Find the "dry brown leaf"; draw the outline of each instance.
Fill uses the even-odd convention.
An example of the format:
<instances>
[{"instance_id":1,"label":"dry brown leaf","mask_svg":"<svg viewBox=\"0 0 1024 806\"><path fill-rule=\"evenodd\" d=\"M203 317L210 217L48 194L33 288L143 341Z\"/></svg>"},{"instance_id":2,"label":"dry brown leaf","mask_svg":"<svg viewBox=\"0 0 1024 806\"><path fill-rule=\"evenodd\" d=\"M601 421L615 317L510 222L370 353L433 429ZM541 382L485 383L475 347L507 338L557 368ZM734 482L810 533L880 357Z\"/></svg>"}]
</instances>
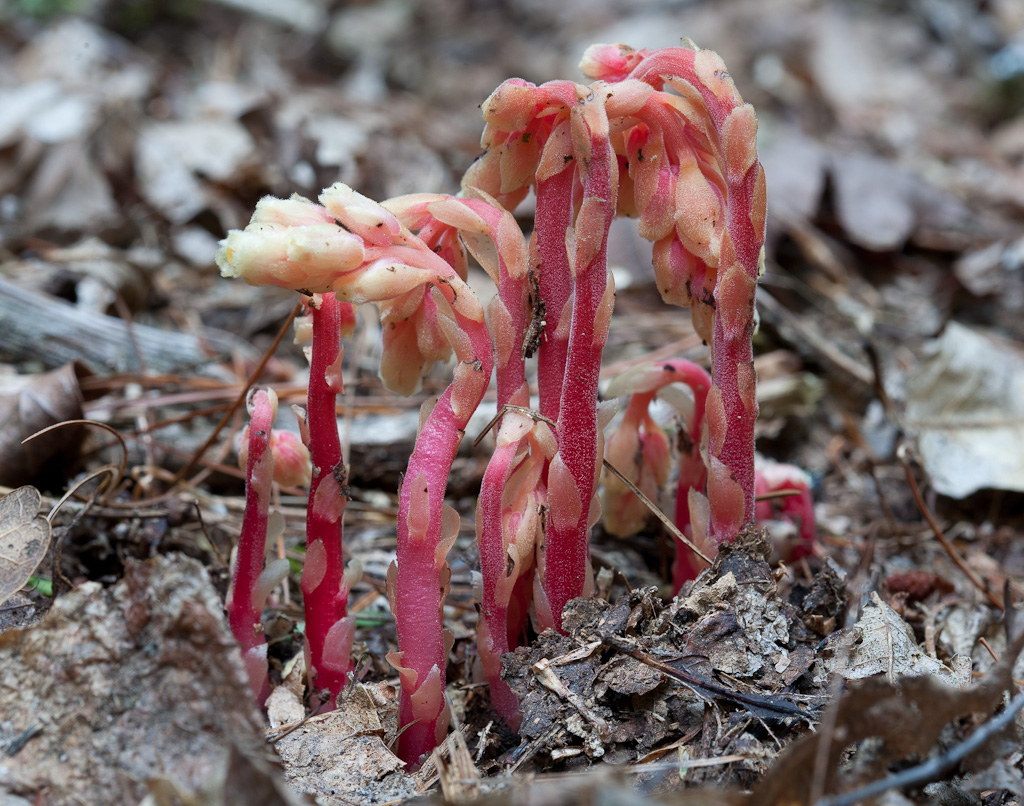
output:
<instances>
[{"instance_id":1,"label":"dry brown leaf","mask_svg":"<svg viewBox=\"0 0 1024 806\"><path fill-rule=\"evenodd\" d=\"M76 427L59 429L23 444L23 440L43 429L61 422L82 418L82 396L75 366L69 363L60 368L40 375L20 376L10 381L0 382L0 484L14 486L35 480L39 474L52 470L62 481L66 475L61 467L53 467L56 461L70 466L77 460L81 442L81 430Z\"/></svg>"},{"instance_id":2,"label":"dry brown leaf","mask_svg":"<svg viewBox=\"0 0 1024 806\"><path fill-rule=\"evenodd\" d=\"M25 585L45 555L49 546L51 528L49 522L39 514L41 495L34 487L26 486L17 489L0 499L0 605Z\"/></svg>"}]
</instances>

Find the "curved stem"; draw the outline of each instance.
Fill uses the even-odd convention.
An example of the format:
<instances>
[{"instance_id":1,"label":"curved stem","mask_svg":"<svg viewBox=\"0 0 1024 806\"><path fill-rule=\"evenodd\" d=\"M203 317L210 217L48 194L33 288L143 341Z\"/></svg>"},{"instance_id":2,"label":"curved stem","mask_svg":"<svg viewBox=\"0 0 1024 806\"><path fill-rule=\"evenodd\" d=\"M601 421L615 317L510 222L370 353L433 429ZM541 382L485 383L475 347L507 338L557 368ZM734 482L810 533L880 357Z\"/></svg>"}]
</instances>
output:
<instances>
[{"instance_id":1,"label":"curved stem","mask_svg":"<svg viewBox=\"0 0 1024 806\"><path fill-rule=\"evenodd\" d=\"M447 588L445 555L453 537L444 531L444 495L448 477L465 429L489 383L493 363L490 337L475 297L458 275L440 258L428 251L394 248L412 265L421 265L437 272L434 284L452 307L456 323L467 341L454 345L459 360L454 380L437 401L422 426L400 490L397 529L397 569L392 591L400 654L394 659L401 676L400 720L404 728L398 743L398 756L415 765L442 740L447 727L444 691L447 650L442 621L443 600Z\"/></svg>"}]
</instances>

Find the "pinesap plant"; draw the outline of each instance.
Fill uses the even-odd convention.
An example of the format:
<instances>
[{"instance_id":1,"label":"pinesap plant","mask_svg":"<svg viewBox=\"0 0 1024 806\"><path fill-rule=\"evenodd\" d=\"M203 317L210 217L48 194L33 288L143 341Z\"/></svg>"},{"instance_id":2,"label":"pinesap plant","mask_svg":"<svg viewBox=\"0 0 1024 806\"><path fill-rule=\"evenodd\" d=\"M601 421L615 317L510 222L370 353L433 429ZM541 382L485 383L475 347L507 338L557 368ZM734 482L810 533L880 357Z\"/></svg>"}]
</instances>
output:
<instances>
[{"instance_id":1,"label":"pinesap plant","mask_svg":"<svg viewBox=\"0 0 1024 806\"><path fill-rule=\"evenodd\" d=\"M537 629L559 628L566 603L590 592L589 533L602 511L598 490L606 426L614 406L599 400L598 379L615 297L606 259L609 225L618 214L637 218L640 235L652 242L656 282L665 302L690 308L696 330L711 347L711 374L683 361L659 368L692 388L695 406L688 423L689 448L680 477L678 511L695 543L708 555L755 522L754 423L757 414L752 349L755 287L764 262L765 181L756 153L757 118L741 98L717 53L687 45L648 52L614 44L588 48L580 67L590 83L505 81L484 103L483 155L467 170L459 195L417 194L377 203L338 183L317 199L263 199L246 229L229 233L217 256L223 275L297 290L311 297L313 344L307 420L313 467L303 591L306 598L309 675L335 698L348 670L352 628L344 609L352 577L342 566L341 518L347 493L343 459L335 448L334 396L340 388L339 323L331 307L377 303L383 327L382 380L390 390L411 394L434 363L455 356L453 378L444 393L423 405L418 437L398 494L397 555L387 582L400 645L389 657L401 680L399 756L415 766L446 733L445 670L450 641L441 616L451 574L445 557L459 529L459 515L443 502L447 479L469 421L495 374L497 395L496 446L482 480L476 520L482 574L478 648L496 709L514 729L520 720L518 701L500 676L500 659L523 638L528 617ZM497 289L486 310L466 280L467 250L489 275ZM511 215L532 188L537 202L533 233L527 240ZM643 427L643 403L626 412L626 429ZM536 359L536 405L527 381L526 362ZM654 394L662 381L642 380L631 392ZM664 477L664 453L652 442L652 457Z\"/></svg>"}]
</instances>

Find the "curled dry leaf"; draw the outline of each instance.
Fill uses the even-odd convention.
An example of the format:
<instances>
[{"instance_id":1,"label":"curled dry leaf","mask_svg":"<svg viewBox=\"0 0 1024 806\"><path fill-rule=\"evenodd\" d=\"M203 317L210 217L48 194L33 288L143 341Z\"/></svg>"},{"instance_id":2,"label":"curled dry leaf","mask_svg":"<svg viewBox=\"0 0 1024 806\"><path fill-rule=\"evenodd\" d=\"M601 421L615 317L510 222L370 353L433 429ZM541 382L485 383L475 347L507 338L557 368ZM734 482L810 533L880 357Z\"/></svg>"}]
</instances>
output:
<instances>
[{"instance_id":1,"label":"curled dry leaf","mask_svg":"<svg viewBox=\"0 0 1024 806\"><path fill-rule=\"evenodd\" d=\"M82 440L81 430L77 428L64 428L23 444L23 440L43 429L64 421L82 417L82 395L75 366L69 363L58 369L39 375L19 377L13 381L0 384L0 484L14 486L37 480L39 474L51 471L63 481L63 468L53 466L58 462L68 465L76 461Z\"/></svg>"},{"instance_id":2,"label":"curled dry leaf","mask_svg":"<svg viewBox=\"0 0 1024 806\"><path fill-rule=\"evenodd\" d=\"M34 487L27 486L16 489L0 500L0 605L25 585L43 558L49 546L51 528L49 522L39 514L41 495Z\"/></svg>"}]
</instances>

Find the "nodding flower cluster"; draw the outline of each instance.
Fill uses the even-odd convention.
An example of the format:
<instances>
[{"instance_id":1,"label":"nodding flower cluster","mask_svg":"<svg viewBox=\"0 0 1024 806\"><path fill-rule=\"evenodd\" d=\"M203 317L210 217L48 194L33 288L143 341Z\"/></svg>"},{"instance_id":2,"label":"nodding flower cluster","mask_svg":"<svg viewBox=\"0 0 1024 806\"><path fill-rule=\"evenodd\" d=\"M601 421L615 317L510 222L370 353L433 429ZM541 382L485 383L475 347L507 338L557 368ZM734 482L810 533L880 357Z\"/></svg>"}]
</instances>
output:
<instances>
[{"instance_id":1,"label":"nodding flower cluster","mask_svg":"<svg viewBox=\"0 0 1024 806\"><path fill-rule=\"evenodd\" d=\"M500 657L518 643L531 616L536 627L560 629L563 606L590 590L589 531L602 514L598 488L603 454L603 431L614 409L598 400L598 378L615 298L607 264L607 232L616 215L637 217L640 234L653 242L657 284L666 302L690 307L695 327L711 348L711 375L688 362L666 362L627 380L619 391L637 395L608 450L612 457L626 457L637 445L640 428L650 478L638 476L642 488L664 482L669 448L645 419L647 403L667 383L680 381L692 390L676 513L707 554L755 522L754 423L757 412L752 355L755 289L763 263L766 188L756 152L756 120L715 53L690 45L651 52L610 44L588 48L581 66L590 84L556 81L537 86L518 79L507 80L484 103L483 155L468 169L458 196L418 194L377 203L338 183L313 200L263 198L246 230L230 232L217 257L223 273L259 285L277 285L312 295L312 365L306 426L313 465L306 568L303 576L310 675L335 698L347 672L351 626L344 609L351 578L342 568L341 520L346 494L344 463L336 447L335 396L340 389L339 319L351 317L351 305L377 303L383 325L382 380L391 390L411 394L432 364L456 355L450 387L422 408L420 431L400 489L397 559L388 576L400 650L389 657L402 679L400 755L414 765L441 740L448 726L444 671L450 645L441 617L451 575L445 557L459 529L459 515L443 502L447 478L465 429L495 373L498 409L496 446L483 478L476 517L482 576L478 646L497 710L512 727L519 723L518 702L500 675ZM466 281L467 250L498 288L486 311ZM611 531L628 529L637 516L610 485L604 502ZM533 235L527 240L511 214L532 188L538 197ZM538 401L533 408L525 367L536 356ZM680 560L676 577L699 567Z\"/></svg>"}]
</instances>

